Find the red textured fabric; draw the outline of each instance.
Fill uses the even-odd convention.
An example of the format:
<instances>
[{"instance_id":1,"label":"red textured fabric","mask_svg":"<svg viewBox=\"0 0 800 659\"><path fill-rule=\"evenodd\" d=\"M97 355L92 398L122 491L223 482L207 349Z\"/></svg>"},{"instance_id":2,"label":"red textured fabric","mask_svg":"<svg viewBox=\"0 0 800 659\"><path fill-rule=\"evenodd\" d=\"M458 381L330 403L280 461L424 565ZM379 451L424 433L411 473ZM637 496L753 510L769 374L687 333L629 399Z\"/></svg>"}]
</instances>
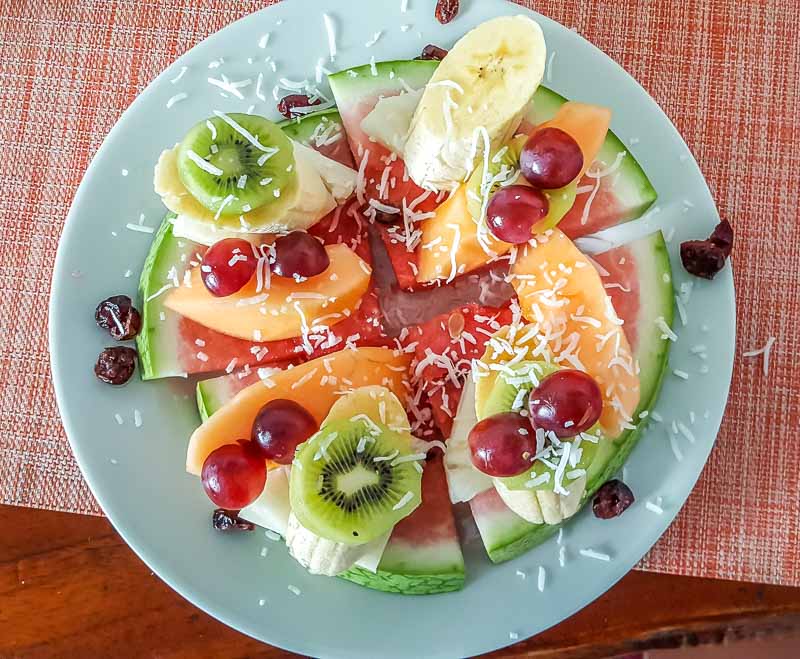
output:
<instances>
[{"instance_id":1,"label":"red textured fabric","mask_svg":"<svg viewBox=\"0 0 800 659\"><path fill-rule=\"evenodd\" d=\"M730 218L738 231L735 258L739 326L736 370L725 424L708 465L682 513L641 565L644 569L800 586L800 446L795 439L800 422L800 345L797 317L800 306L800 225L797 212L800 130L800 17L793 3L782 0L654 0L638 3L621 0L525 0L521 2L577 30L623 65L656 99L678 127L700 162L723 217ZM249 0L0 0L0 145L0 282L0 503L101 514L75 464L59 421L51 387L45 326L50 277L58 238L71 200L90 159L125 108L164 67L204 37L270 2ZM769 376L762 376L760 360L740 358L743 351L763 345L769 335L777 337Z\"/></svg>"}]
</instances>

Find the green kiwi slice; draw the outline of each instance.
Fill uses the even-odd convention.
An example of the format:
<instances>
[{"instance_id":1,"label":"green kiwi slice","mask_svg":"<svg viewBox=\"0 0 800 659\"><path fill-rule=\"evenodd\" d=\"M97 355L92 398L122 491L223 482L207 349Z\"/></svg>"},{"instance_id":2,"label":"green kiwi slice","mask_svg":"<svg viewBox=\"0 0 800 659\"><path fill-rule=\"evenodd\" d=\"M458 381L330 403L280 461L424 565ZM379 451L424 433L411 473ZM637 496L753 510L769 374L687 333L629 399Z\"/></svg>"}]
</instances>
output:
<instances>
[{"instance_id":1,"label":"green kiwi slice","mask_svg":"<svg viewBox=\"0 0 800 659\"><path fill-rule=\"evenodd\" d=\"M291 472L290 485L290 498L293 512L304 527L326 539L351 545L363 544L379 537L392 529L395 524L415 510L421 502L421 456L414 456L409 435L400 434L372 421L340 419L324 425L319 432L298 448Z\"/></svg>"},{"instance_id":2,"label":"green kiwi slice","mask_svg":"<svg viewBox=\"0 0 800 659\"><path fill-rule=\"evenodd\" d=\"M527 140L527 136L517 136L497 151L490 154L488 161L488 173L484 161L478 162L466 185L467 203L469 212L476 221L480 221L484 213L484 201L483 188L484 178L489 181L505 170L506 176L502 182L508 184L519 175L519 161L521 152ZM489 188L488 197L490 197L501 187L501 182L496 182Z\"/></svg>"},{"instance_id":3,"label":"green kiwi slice","mask_svg":"<svg viewBox=\"0 0 800 659\"><path fill-rule=\"evenodd\" d=\"M234 113L226 114L217 112L214 116L195 125L179 145L177 157L179 177L192 196L206 208L219 216L237 216L262 207L275 210L275 216L281 214L294 203L298 184L293 144L276 124L260 116Z\"/></svg>"},{"instance_id":4,"label":"green kiwi slice","mask_svg":"<svg viewBox=\"0 0 800 659\"><path fill-rule=\"evenodd\" d=\"M535 387L529 373L533 373L537 381L558 370L558 366L544 362L523 362L514 366L515 375L503 372L499 374L488 396L482 412L484 418L508 411L527 411L530 392ZM565 469L565 475L562 482L565 486L577 477L570 479L568 475L577 470L591 472L591 466L598 454L602 454L610 443L599 430L599 426L596 426L580 437L561 441L581 450L580 458L574 466L570 463ZM552 467L540 460L536 460L531 463L531 468L518 476L498 478L508 489L525 491L546 490L551 492L554 488L555 480ZM546 473L550 473L549 480L535 484L531 483ZM559 458L555 457L547 460L552 464L557 463Z\"/></svg>"}]
</instances>

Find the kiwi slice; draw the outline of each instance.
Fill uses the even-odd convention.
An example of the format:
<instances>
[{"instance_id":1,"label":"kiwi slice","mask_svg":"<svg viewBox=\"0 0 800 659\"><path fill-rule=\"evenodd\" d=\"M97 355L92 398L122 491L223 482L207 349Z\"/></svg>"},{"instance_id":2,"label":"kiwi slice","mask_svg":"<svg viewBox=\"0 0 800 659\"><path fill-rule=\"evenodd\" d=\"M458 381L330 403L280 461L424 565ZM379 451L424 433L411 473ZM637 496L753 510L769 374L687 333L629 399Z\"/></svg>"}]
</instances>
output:
<instances>
[{"instance_id":1,"label":"kiwi slice","mask_svg":"<svg viewBox=\"0 0 800 659\"><path fill-rule=\"evenodd\" d=\"M390 531L397 522L411 513L421 502L421 472L410 457L413 453L409 434L395 433L379 423L357 420L341 419L325 424L319 432L298 448L290 477L290 498L293 512L304 527L324 538L350 545L364 544Z\"/></svg>"},{"instance_id":2,"label":"kiwi slice","mask_svg":"<svg viewBox=\"0 0 800 659\"><path fill-rule=\"evenodd\" d=\"M559 369L555 365L545 362L522 361L514 367L515 375L511 375L505 372L500 372L495 381L480 412L484 418L505 412L527 410L528 406L528 396L534 385L534 381L531 377L531 372L537 382Z\"/></svg>"},{"instance_id":3,"label":"kiwi slice","mask_svg":"<svg viewBox=\"0 0 800 659\"><path fill-rule=\"evenodd\" d=\"M298 183L293 144L276 124L260 116L234 113L228 114L217 113L214 117L200 122L192 128L180 144L177 157L179 177L192 196L205 207L219 216L237 216L264 207L274 208L276 216L284 212L295 200Z\"/></svg>"},{"instance_id":4,"label":"kiwi slice","mask_svg":"<svg viewBox=\"0 0 800 659\"><path fill-rule=\"evenodd\" d=\"M484 204L484 197L482 192L484 177L493 178L505 170L509 174L503 182L510 182L519 172L519 162L521 152L527 140L527 136L522 135L514 138L504 146L490 154L488 162L488 172L487 174L484 160L479 162L467 182L467 201L468 211L477 222L483 218ZM490 197L502 185L498 182L491 185L488 195Z\"/></svg>"},{"instance_id":5,"label":"kiwi slice","mask_svg":"<svg viewBox=\"0 0 800 659\"><path fill-rule=\"evenodd\" d=\"M508 411L527 411L529 395L534 386L529 374L533 373L538 381L559 369L556 365L544 362L529 362L521 362L514 367L515 376L501 372L495 381L483 407L482 414L484 418ZM509 489L528 491L542 490L553 491L555 481L550 466L539 460L531 463L531 469L517 476L498 479ZM582 456L574 466L570 464L566 469L562 483L568 486L570 479L566 474L575 470L584 470L588 472L598 453L602 454L610 443L599 431L599 426L595 426L587 433L597 440L596 442L583 438L578 441ZM545 473L551 473L549 480L531 487L527 484ZM577 439L561 440L574 446ZM557 457L549 462L558 463Z\"/></svg>"}]
</instances>

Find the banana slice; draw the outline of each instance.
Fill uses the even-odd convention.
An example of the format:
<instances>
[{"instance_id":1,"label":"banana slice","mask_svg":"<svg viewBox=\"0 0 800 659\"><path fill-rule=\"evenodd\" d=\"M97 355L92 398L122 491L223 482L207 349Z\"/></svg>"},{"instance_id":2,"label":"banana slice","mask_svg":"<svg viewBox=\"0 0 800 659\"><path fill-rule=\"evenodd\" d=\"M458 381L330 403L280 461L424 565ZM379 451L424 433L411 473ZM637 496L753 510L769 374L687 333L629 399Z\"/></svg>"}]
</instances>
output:
<instances>
[{"instance_id":1,"label":"banana slice","mask_svg":"<svg viewBox=\"0 0 800 659\"><path fill-rule=\"evenodd\" d=\"M329 540L319 536L302 526L292 512L288 519L288 524L285 537L287 546L291 555L312 574L334 576L347 570L357 564L365 562L366 557L375 554L380 558L391 533L389 533L368 543L360 545L347 545Z\"/></svg>"},{"instance_id":2,"label":"banana slice","mask_svg":"<svg viewBox=\"0 0 800 659\"><path fill-rule=\"evenodd\" d=\"M495 488L501 498L512 511L530 523L539 524L544 523L550 525L558 524L574 515L578 511L586 486L586 478L583 476L568 484L568 494L558 495L551 491L540 490L536 491L510 490L498 479L494 479Z\"/></svg>"},{"instance_id":3,"label":"banana slice","mask_svg":"<svg viewBox=\"0 0 800 659\"><path fill-rule=\"evenodd\" d=\"M467 178L484 152L493 151L513 136L529 103L543 76L546 56L546 46L541 27L529 17L520 16L500 17L483 23L460 39L440 64L426 88L414 114L404 152L406 165L412 179L421 187L437 191L452 190Z\"/></svg>"}]
</instances>

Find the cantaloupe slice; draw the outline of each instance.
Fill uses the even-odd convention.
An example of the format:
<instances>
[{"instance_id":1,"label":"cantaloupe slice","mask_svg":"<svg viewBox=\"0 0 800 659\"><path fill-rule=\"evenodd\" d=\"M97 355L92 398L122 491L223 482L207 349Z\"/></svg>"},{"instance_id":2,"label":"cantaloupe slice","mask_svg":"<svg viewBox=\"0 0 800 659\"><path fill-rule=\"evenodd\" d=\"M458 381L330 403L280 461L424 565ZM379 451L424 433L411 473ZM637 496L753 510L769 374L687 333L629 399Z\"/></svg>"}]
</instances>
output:
<instances>
[{"instance_id":1,"label":"cantaloupe slice","mask_svg":"<svg viewBox=\"0 0 800 659\"><path fill-rule=\"evenodd\" d=\"M211 415L191 436L187 452L186 468L189 473L199 475L206 457L219 446L250 437L252 424L260 408L270 400L285 399L299 402L320 424L344 391L369 385L380 385L385 387L401 400L406 398L410 356L387 348L360 348L354 350L346 349L326 357L319 358L274 375L268 379L251 385L241 391L231 400Z\"/></svg>"},{"instance_id":2,"label":"cantaloupe slice","mask_svg":"<svg viewBox=\"0 0 800 659\"><path fill-rule=\"evenodd\" d=\"M558 228L536 237L535 242L520 252L510 271L523 315L531 324L539 324L540 335L549 335L548 345L557 362L568 368L578 368L592 375L599 384L604 400L600 423L609 438L617 438L631 421L640 397L638 367L618 316L604 288L600 275L589 259Z\"/></svg>"},{"instance_id":3,"label":"cantaloupe slice","mask_svg":"<svg viewBox=\"0 0 800 659\"><path fill-rule=\"evenodd\" d=\"M258 292L258 280L255 275L241 291L226 297L215 297L209 293L202 281L199 266L191 271L191 286L180 286L170 292L164 303L167 308L208 328L233 337L260 342L281 340L299 336L319 318L344 312L352 312L368 289L371 271L368 265L344 244L325 246L331 261L328 269L320 275L299 283L292 279L273 276L268 287Z\"/></svg>"},{"instance_id":4,"label":"cantaloupe slice","mask_svg":"<svg viewBox=\"0 0 800 659\"><path fill-rule=\"evenodd\" d=\"M491 261L492 255L483 249L478 238L478 227L467 207L466 185L461 185L451 197L437 208L435 217L424 220L421 224L422 236L419 249L419 270L417 278L419 282L429 282L439 279L449 279L453 273L460 274L473 270ZM512 245L498 240L486 230L484 243L498 256L507 252Z\"/></svg>"},{"instance_id":5,"label":"cantaloupe slice","mask_svg":"<svg viewBox=\"0 0 800 659\"><path fill-rule=\"evenodd\" d=\"M574 138L580 147L584 157L584 165L577 179L579 180L594 161L604 142L611 122L611 112L608 108L574 101L568 101L562 105L552 119L536 127L535 130L546 127L553 127L561 129Z\"/></svg>"},{"instance_id":6,"label":"cantaloupe slice","mask_svg":"<svg viewBox=\"0 0 800 659\"><path fill-rule=\"evenodd\" d=\"M427 282L449 278L454 270L459 274L473 270L488 263L493 256L482 247L478 237L478 226L467 209L466 187L462 185L453 196L437 208L435 216L422 222L421 228L423 233L419 251L418 282ZM596 157L604 143L612 115L608 108L570 101L563 104L552 119L530 130L542 127L557 127L568 133L577 141L584 155L584 167L576 181L580 179ZM487 230L485 243L489 245L492 252L501 255L508 252L512 245L495 239ZM450 255L455 245L456 249L455 256Z\"/></svg>"}]
</instances>

